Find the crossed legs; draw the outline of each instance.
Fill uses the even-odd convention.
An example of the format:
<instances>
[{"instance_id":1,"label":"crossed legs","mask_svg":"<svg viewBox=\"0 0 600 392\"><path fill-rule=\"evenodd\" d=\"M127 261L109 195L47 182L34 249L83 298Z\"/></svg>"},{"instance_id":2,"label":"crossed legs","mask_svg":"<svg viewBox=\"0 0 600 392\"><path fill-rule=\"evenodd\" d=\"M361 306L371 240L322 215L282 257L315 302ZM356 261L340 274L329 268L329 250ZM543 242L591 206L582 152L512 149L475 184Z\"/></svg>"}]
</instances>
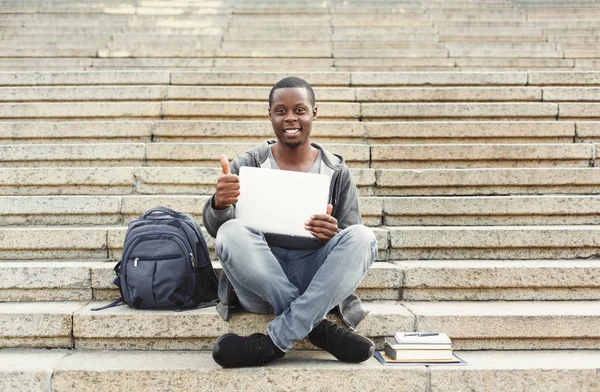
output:
<instances>
[{"instance_id":1,"label":"crossed legs","mask_svg":"<svg viewBox=\"0 0 600 392\"><path fill-rule=\"evenodd\" d=\"M222 225L218 232L215 246L217 255L221 261L223 269L235 290L241 304L247 311L259 313L273 313L277 316L268 324L268 334L275 346L283 352L289 351L295 342L304 338L324 319L327 313L355 290L375 259L377 250L376 241L372 231L362 225L350 226L336 235L321 248L313 251L301 250L289 250L268 246L261 232L234 219Z\"/></svg>"}]
</instances>

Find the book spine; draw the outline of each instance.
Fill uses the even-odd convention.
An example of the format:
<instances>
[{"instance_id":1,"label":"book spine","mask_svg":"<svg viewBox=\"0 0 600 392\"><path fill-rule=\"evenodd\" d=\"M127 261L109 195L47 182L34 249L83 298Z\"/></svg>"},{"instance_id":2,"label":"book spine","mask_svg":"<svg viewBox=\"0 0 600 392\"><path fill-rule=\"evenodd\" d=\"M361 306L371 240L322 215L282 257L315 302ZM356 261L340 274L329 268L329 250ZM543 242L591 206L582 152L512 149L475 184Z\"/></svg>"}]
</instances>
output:
<instances>
[{"instance_id":1,"label":"book spine","mask_svg":"<svg viewBox=\"0 0 600 392\"><path fill-rule=\"evenodd\" d=\"M393 360L396 360L397 358L396 351L388 345L386 345L388 344L384 345L384 351L387 356Z\"/></svg>"}]
</instances>

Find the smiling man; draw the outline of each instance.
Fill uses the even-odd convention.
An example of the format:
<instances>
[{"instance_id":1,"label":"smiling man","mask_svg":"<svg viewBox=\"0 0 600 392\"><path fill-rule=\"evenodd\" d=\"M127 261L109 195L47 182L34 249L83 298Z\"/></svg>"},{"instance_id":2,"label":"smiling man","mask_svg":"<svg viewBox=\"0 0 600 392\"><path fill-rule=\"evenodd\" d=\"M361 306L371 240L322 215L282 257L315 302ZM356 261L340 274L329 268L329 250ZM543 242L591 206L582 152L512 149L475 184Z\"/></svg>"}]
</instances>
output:
<instances>
[{"instance_id":1,"label":"smiling man","mask_svg":"<svg viewBox=\"0 0 600 392\"><path fill-rule=\"evenodd\" d=\"M367 315L354 291L377 256L377 246L373 231L363 226L358 206L357 191L343 158L310 141L313 120L317 118L314 90L305 80L295 77L288 77L274 84L269 96L269 115L277 140L268 141L235 158L230 166L226 156L221 155L220 160L223 173L218 177L215 194L204 205L203 222L210 235L216 238L215 250L224 270L218 287L221 303L216 308L224 319L228 321L232 286L242 308L253 313L275 313L275 318L267 325L267 334L259 333L244 337L231 333L220 336L213 349L213 359L223 367L261 366L285 355L295 343L307 336L312 344L327 351L343 362L359 363L370 358L374 352L374 342L350 331ZM326 174L330 176L332 185L326 214L317 214L307 218L305 228L323 243L317 250L286 249L270 245L260 231L235 219L235 205L240 194L239 168L243 166ZM326 320L326 314L336 306L347 329Z\"/></svg>"}]
</instances>

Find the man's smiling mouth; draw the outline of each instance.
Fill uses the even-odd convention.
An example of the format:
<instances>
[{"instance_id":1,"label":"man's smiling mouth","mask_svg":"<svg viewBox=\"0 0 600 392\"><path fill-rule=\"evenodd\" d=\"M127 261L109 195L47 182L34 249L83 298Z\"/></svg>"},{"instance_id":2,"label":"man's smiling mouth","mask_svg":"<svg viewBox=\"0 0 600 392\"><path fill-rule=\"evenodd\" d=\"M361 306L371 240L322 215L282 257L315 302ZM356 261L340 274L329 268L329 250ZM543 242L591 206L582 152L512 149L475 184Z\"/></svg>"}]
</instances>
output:
<instances>
[{"instance_id":1,"label":"man's smiling mouth","mask_svg":"<svg viewBox=\"0 0 600 392\"><path fill-rule=\"evenodd\" d=\"M288 135L294 135L300 132L300 128L291 128L289 129L284 129L284 133Z\"/></svg>"}]
</instances>

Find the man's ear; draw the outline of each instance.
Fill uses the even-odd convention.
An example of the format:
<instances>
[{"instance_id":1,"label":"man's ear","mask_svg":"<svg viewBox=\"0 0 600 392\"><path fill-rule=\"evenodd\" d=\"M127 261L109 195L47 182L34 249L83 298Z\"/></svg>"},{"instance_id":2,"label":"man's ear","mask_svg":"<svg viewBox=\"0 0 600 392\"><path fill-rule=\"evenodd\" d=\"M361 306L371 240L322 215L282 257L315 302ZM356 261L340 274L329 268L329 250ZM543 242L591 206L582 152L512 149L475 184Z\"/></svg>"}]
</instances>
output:
<instances>
[{"instance_id":1,"label":"man's ear","mask_svg":"<svg viewBox=\"0 0 600 392\"><path fill-rule=\"evenodd\" d=\"M268 117L270 121L271 119L271 109L269 106L268 111Z\"/></svg>"},{"instance_id":2,"label":"man's ear","mask_svg":"<svg viewBox=\"0 0 600 392\"><path fill-rule=\"evenodd\" d=\"M313 111L313 119L314 121L317 117L317 115L318 107L316 106L314 106Z\"/></svg>"}]
</instances>

